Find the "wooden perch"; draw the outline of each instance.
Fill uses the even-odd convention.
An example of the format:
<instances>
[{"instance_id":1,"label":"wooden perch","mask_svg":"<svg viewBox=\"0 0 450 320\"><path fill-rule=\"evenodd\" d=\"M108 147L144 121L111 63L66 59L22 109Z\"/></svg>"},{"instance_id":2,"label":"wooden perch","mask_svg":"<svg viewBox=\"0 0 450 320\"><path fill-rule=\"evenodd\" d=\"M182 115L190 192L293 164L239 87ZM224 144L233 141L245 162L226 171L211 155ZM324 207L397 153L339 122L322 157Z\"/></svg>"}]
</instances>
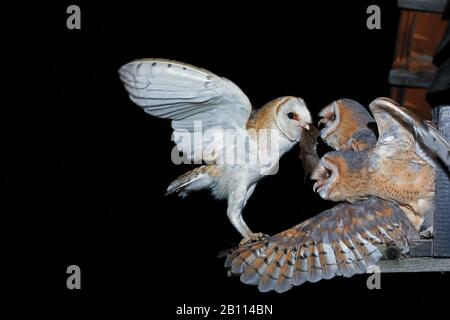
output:
<instances>
[{"instance_id":1,"label":"wooden perch","mask_svg":"<svg viewBox=\"0 0 450 320\"><path fill-rule=\"evenodd\" d=\"M450 272L450 259L446 258L433 258L429 257L427 258L410 258L395 260L381 260L378 265L382 273L388 273L411 272Z\"/></svg>"},{"instance_id":2,"label":"wooden perch","mask_svg":"<svg viewBox=\"0 0 450 320\"><path fill-rule=\"evenodd\" d=\"M432 258L433 242L432 240L419 240L413 242L411 245L409 257L403 256L398 247L392 246L380 245L378 247L382 254L382 258L378 264L382 273L416 272L450 272L450 258Z\"/></svg>"}]
</instances>

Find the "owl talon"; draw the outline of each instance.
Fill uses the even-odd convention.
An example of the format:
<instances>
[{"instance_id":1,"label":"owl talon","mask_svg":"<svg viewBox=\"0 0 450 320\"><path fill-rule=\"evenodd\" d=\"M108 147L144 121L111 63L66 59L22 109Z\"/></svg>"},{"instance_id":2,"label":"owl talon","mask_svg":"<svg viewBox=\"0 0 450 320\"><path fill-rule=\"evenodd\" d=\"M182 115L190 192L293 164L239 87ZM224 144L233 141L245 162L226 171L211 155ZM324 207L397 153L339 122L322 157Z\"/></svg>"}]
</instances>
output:
<instances>
[{"instance_id":1,"label":"owl talon","mask_svg":"<svg viewBox=\"0 0 450 320\"><path fill-rule=\"evenodd\" d=\"M433 230L434 229L433 226L430 227L420 232L420 238L423 239L429 239L433 238L434 233Z\"/></svg>"},{"instance_id":2,"label":"owl talon","mask_svg":"<svg viewBox=\"0 0 450 320\"><path fill-rule=\"evenodd\" d=\"M266 234L260 233L252 233L242 239L239 244L241 246L246 245L250 243L255 242L266 240L270 238L270 236Z\"/></svg>"}]
</instances>

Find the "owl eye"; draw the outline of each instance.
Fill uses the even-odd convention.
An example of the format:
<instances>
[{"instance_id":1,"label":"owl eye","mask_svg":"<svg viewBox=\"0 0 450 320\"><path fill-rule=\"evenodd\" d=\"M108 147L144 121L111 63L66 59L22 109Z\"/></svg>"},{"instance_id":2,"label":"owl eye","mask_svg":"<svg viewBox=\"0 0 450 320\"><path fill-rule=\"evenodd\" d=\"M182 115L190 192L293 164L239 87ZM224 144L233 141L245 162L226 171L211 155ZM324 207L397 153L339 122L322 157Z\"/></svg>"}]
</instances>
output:
<instances>
[{"instance_id":1,"label":"owl eye","mask_svg":"<svg viewBox=\"0 0 450 320\"><path fill-rule=\"evenodd\" d=\"M295 115L293 112L289 112L287 115L289 119L294 119Z\"/></svg>"}]
</instances>

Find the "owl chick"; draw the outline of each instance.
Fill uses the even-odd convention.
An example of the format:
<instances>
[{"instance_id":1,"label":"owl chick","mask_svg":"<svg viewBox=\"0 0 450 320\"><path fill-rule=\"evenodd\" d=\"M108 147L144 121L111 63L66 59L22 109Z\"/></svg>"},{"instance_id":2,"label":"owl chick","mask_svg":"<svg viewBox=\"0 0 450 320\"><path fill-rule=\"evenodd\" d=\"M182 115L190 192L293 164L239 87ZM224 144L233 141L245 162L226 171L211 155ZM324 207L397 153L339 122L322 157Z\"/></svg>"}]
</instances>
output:
<instances>
[{"instance_id":1,"label":"owl chick","mask_svg":"<svg viewBox=\"0 0 450 320\"><path fill-rule=\"evenodd\" d=\"M340 99L320 112L326 127L321 131L322 138L331 146L339 150L326 154L317 165L316 140L317 133L308 133L308 142L301 151L301 158L310 168L314 168L312 178L317 181L314 187L324 198L338 201L347 200L353 203L344 202L296 226L262 241L226 251L227 258L225 264L234 274L239 274L242 282L258 286L259 290L264 292L272 290L283 292L303 283L329 279L337 275L346 277L365 272L372 265L376 265L382 254L376 245L383 244L397 246L403 254L409 253L409 243L419 238L418 228L422 223L421 213L429 210L429 206L432 201L434 172L433 168L435 160L426 154L436 154L445 162L448 150L448 143L443 136L427 123L423 123L407 110L400 107L387 98L379 98L369 106L379 126L380 136L377 143L375 134L368 125L374 120L363 106L349 99ZM385 196L385 200L372 195Z\"/></svg>"},{"instance_id":2,"label":"owl chick","mask_svg":"<svg viewBox=\"0 0 450 320\"><path fill-rule=\"evenodd\" d=\"M243 237L241 244L265 238L264 234L252 232L243 219L242 211L260 179L265 175L273 173L281 156L295 145L301 138L303 131L308 129L311 122L311 115L302 99L288 96L275 99L257 110L253 110L249 99L233 82L203 69L179 62L160 59L145 59L131 62L121 67L119 73L131 100L151 115L172 120L173 138L178 148L189 161L197 163L207 162L207 164L196 168L173 181L167 189L168 194L177 193L181 196L202 189L209 189L216 199L228 199L227 215L232 224ZM258 161L236 161L236 157L228 157L230 153L245 159L252 158ZM261 133L268 133L267 140L261 139ZM204 139L195 139L199 134ZM187 134L189 138L180 139ZM269 161L261 161L262 157Z\"/></svg>"},{"instance_id":3,"label":"owl chick","mask_svg":"<svg viewBox=\"0 0 450 320\"><path fill-rule=\"evenodd\" d=\"M355 202L370 196L375 196L397 203L417 230L423 227L424 219L433 215L434 207L435 170L436 162L435 153L439 156L449 153L448 142L437 130L433 130L430 125L410 116L411 112L399 106L393 101L387 98L378 98L371 103L369 107L377 123L379 135L376 145L357 151L345 150L329 152L323 156L311 177L315 181L314 188L322 198L337 201L344 201Z\"/></svg>"},{"instance_id":4,"label":"owl chick","mask_svg":"<svg viewBox=\"0 0 450 320\"><path fill-rule=\"evenodd\" d=\"M310 126L310 130L304 134L300 142L300 158L302 161L304 169L307 174L311 175L320 159L317 152L318 136L329 146L336 150L363 150L376 144L377 139L374 130L376 126L374 118L370 114L362 105L355 101L350 99L340 99L333 102L324 108L319 112L320 120L318 125L324 127L319 131L315 126Z\"/></svg>"},{"instance_id":5,"label":"owl chick","mask_svg":"<svg viewBox=\"0 0 450 320\"><path fill-rule=\"evenodd\" d=\"M355 101L350 99L340 99L327 106L319 112L320 120L318 125L324 125L320 132L321 138L331 147L336 150L362 150L374 145L377 140L375 135L370 126L375 124L375 120L370 114L362 105Z\"/></svg>"},{"instance_id":6,"label":"owl chick","mask_svg":"<svg viewBox=\"0 0 450 320\"><path fill-rule=\"evenodd\" d=\"M409 251L410 241L419 239L418 233L399 207L395 203L374 197L354 203L342 203L311 218L296 226L271 237L265 240L236 248L227 253L225 265L233 274L240 274L240 280L246 284L257 285L260 291L265 292L272 290L283 292L306 282L316 282L322 279L328 279L338 276L350 277L356 274L365 273L370 266L376 265L382 255L377 245L383 244L397 246L405 256Z\"/></svg>"}]
</instances>

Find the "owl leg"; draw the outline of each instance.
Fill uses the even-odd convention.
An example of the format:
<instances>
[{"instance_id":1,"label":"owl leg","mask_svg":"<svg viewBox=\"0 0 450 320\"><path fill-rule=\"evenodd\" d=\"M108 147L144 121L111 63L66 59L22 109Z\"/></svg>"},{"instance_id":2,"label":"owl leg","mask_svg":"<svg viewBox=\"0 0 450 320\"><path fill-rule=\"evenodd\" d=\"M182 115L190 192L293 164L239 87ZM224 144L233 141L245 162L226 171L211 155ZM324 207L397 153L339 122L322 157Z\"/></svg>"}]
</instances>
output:
<instances>
[{"instance_id":1,"label":"owl leg","mask_svg":"<svg viewBox=\"0 0 450 320\"><path fill-rule=\"evenodd\" d=\"M433 226L431 226L426 229L422 230L420 233L420 238L423 239L429 239L433 238L434 233Z\"/></svg>"},{"instance_id":2,"label":"owl leg","mask_svg":"<svg viewBox=\"0 0 450 320\"><path fill-rule=\"evenodd\" d=\"M251 185L249 189L247 190L245 200L243 205L243 209L246 205L248 200L251 196L253 193L256 186L256 182L255 184Z\"/></svg>"},{"instance_id":3,"label":"owl leg","mask_svg":"<svg viewBox=\"0 0 450 320\"><path fill-rule=\"evenodd\" d=\"M238 231L243 237L242 242L241 240L240 245L242 245L253 241L257 241L268 238L268 236L261 233L253 233L247 225L243 219L242 215L242 211L248 199L253 191L255 186L253 185L247 190L238 189L229 196L228 201L227 215L229 219L232 224Z\"/></svg>"}]
</instances>

